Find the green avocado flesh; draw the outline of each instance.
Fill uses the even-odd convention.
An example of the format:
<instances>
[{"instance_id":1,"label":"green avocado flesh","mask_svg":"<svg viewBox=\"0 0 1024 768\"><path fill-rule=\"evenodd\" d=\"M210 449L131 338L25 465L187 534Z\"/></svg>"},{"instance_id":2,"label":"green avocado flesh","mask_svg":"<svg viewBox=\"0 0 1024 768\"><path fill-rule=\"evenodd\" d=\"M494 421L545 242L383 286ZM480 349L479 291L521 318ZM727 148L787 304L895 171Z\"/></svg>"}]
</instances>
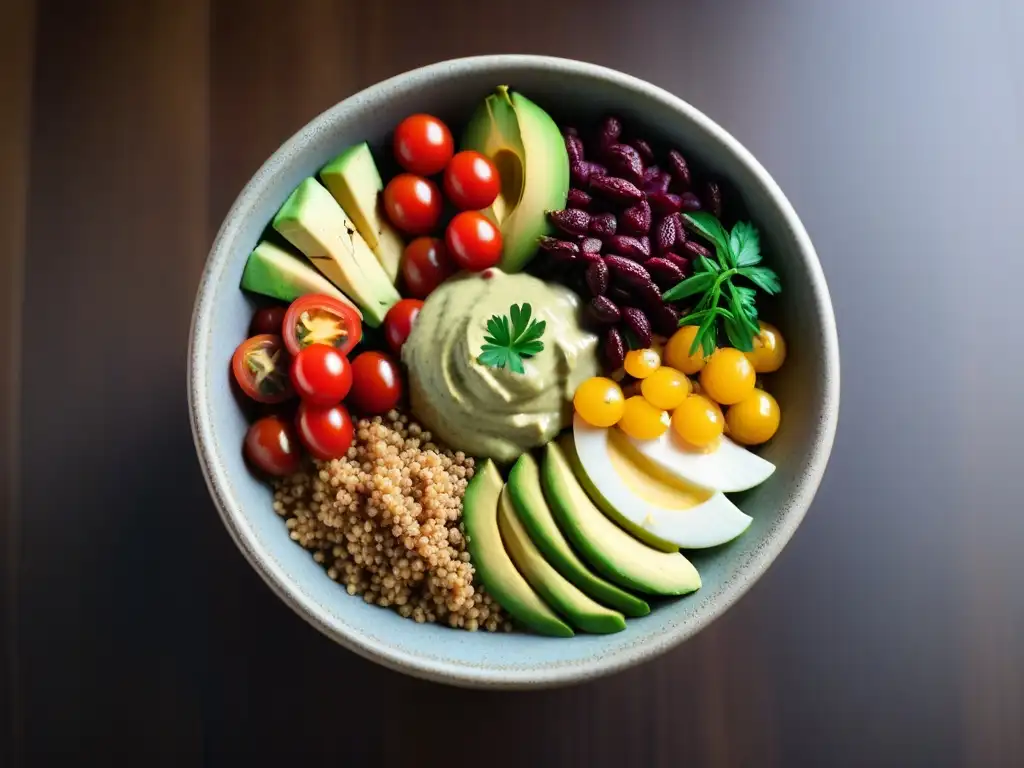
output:
<instances>
[{"instance_id":1,"label":"green avocado flesh","mask_svg":"<svg viewBox=\"0 0 1024 768\"><path fill-rule=\"evenodd\" d=\"M477 151L489 157L497 167L501 181L501 190L497 199L485 213L500 226L503 242L503 254L499 265L503 271L511 273L521 271L536 253L538 238L551 232L547 211L564 209L569 185L569 162L564 140L556 124L546 112L520 93L509 93L508 86L501 86L481 103L471 118L463 137L462 148Z\"/></svg>"},{"instance_id":2,"label":"green avocado flesh","mask_svg":"<svg viewBox=\"0 0 1024 768\"><path fill-rule=\"evenodd\" d=\"M308 258L325 275L363 310L365 322L372 326L380 325L389 308L401 298L381 265L350 219L327 190L315 179L311 177L304 180L287 199L273 220L273 227Z\"/></svg>"},{"instance_id":3,"label":"green avocado flesh","mask_svg":"<svg viewBox=\"0 0 1024 768\"><path fill-rule=\"evenodd\" d=\"M261 241L248 257L241 280L241 287L248 291L268 296L286 302L290 302L301 296L312 293L326 294L348 303L347 298L334 285L302 258L268 241Z\"/></svg>"},{"instance_id":4,"label":"green avocado flesh","mask_svg":"<svg viewBox=\"0 0 1024 768\"><path fill-rule=\"evenodd\" d=\"M584 631L599 634L607 634L625 630L626 624L624 616L597 603L571 584L552 567L533 543L515 511L507 484L501 495L498 510L498 522L502 540L515 565L534 589L557 611L568 619L571 624Z\"/></svg>"},{"instance_id":5,"label":"green avocado flesh","mask_svg":"<svg viewBox=\"0 0 1024 768\"><path fill-rule=\"evenodd\" d=\"M573 637L574 631L553 612L536 593L516 568L505 549L498 526L498 506L503 487L502 479L493 461L487 460L478 469L466 490L463 502L463 519L473 565L484 586L506 611L523 624L539 633L559 637Z\"/></svg>"},{"instance_id":6,"label":"green avocado flesh","mask_svg":"<svg viewBox=\"0 0 1024 768\"><path fill-rule=\"evenodd\" d=\"M574 452L571 433L546 446L542 469L542 481L545 495L563 532L592 566L608 578L628 588L651 594L682 595L700 589L701 579L693 565L678 552L671 553L658 551L635 538L612 522L594 505L581 486L563 452Z\"/></svg>"},{"instance_id":7,"label":"green avocado flesh","mask_svg":"<svg viewBox=\"0 0 1024 768\"><path fill-rule=\"evenodd\" d=\"M379 261L393 284L397 278L404 245L402 238L383 214L381 195L383 188L383 181L374 161L368 144L364 142L350 147L336 157L321 170L319 175L324 185L355 224L357 230Z\"/></svg>"},{"instance_id":8,"label":"green avocado flesh","mask_svg":"<svg viewBox=\"0 0 1024 768\"><path fill-rule=\"evenodd\" d=\"M619 611L630 617L641 617L650 613L650 607L646 602L592 573L573 550L559 529L542 491L539 468L533 456L527 453L522 455L511 469L507 485L518 517L532 542L554 568L580 590L595 600Z\"/></svg>"}]
</instances>

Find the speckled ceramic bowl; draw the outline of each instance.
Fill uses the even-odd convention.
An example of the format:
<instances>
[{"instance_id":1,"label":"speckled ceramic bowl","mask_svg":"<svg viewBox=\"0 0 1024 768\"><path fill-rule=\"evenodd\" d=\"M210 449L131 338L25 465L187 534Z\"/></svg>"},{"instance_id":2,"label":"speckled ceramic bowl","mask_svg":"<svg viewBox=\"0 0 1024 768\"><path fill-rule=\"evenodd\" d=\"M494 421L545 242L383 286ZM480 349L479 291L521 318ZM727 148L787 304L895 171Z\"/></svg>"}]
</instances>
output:
<instances>
[{"instance_id":1,"label":"speckled ceramic bowl","mask_svg":"<svg viewBox=\"0 0 1024 768\"><path fill-rule=\"evenodd\" d=\"M728 133L684 101L648 83L614 71L579 62L533 56L492 56L444 62L397 76L353 96L319 116L284 144L255 174L231 208L214 243L198 292L191 333L188 387L192 426L199 459L217 509L238 547L271 588L304 619L348 649L391 668L438 681L475 687L524 688L565 684L607 674L657 656L696 633L726 610L760 577L789 540L810 505L825 468L833 440L839 404L839 358L837 337L828 289L811 242L793 208L764 168ZM691 555L703 578L703 588L689 597L663 602L646 618L629 620L626 631L608 636L582 635L566 640L521 633L504 634L472 633L416 623L347 595L286 533L282 520L271 510L271 490L246 470L240 450L247 424L228 386L228 366L233 349L245 335L253 306L238 286L246 258L273 214L293 188L348 144L368 139L378 148L400 119L414 112L429 112L459 123L497 84L510 84L559 117L584 125L606 111L614 111L651 134L671 141L737 187L763 233L772 266L780 273L785 293L774 316L787 338L790 358L771 384L785 414L780 432L763 453L779 467L773 478L738 501L755 522L741 538L726 546Z\"/></svg>"}]
</instances>

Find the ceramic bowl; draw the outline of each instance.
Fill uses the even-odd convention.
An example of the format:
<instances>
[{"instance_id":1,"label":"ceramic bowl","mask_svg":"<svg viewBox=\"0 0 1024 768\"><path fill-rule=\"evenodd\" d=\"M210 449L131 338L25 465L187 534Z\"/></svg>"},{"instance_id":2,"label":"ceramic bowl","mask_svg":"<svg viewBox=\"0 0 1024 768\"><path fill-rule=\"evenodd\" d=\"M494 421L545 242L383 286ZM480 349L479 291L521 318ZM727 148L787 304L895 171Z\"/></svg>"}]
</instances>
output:
<instances>
[{"instance_id":1,"label":"ceramic bowl","mask_svg":"<svg viewBox=\"0 0 1024 768\"><path fill-rule=\"evenodd\" d=\"M245 186L220 228L199 285L191 332L188 379L190 413L196 448L214 503L235 543L270 587L304 619L344 647L392 669L441 682L475 687L522 688L560 685L605 675L657 656L695 634L730 607L762 575L793 534L810 505L825 468L832 445L839 404L839 358L837 336L828 289L816 253L796 213L769 174L745 148L712 120L679 98L642 80L587 63L535 56L487 56L440 63L399 75L354 95L315 118L274 153ZM784 415L780 432L762 453L779 467L770 480L737 501L755 521L745 534L726 546L688 554L700 571L704 587L688 597L660 602L650 616L629 621L625 632L602 636L581 634L571 639L553 639L525 633L492 634L421 625L346 594L305 551L290 540L280 517L271 509L271 489L247 470L240 447L248 424L228 385L228 366L233 349L245 336L253 305L238 287L245 260L272 216L291 190L347 145L369 139L377 152L387 152L384 142L400 119L414 112L429 112L458 123L499 83L519 89L558 118L584 126L611 110L651 135L674 144L737 188L761 232L771 265L780 273L785 292L773 315L788 340L789 358L771 384Z\"/></svg>"}]
</instances>

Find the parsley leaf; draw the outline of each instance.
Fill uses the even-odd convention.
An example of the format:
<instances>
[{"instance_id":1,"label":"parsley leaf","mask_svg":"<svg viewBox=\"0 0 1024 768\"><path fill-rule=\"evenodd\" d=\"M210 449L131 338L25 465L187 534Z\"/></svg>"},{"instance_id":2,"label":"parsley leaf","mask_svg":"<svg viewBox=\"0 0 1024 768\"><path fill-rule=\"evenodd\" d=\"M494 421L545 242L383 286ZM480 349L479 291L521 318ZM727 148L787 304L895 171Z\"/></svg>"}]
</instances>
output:
<instances>
[{"instance_id":1,"label":"parsley leaf","mask_svg":"<svg viewBox=\"0 0 1024 768\"><path fill-rule=\"evenodd\" d=\"M751 266L761 261L759 234L755 228L748 222L739 222L734 227L730 236L730 247L737 267Z\"/></svg>"},{"instance_id":2,"label":"parsley leaf","mask_svg":"<svg viewBox=\"0 0 1024 768\"><path fill-rule=\"evenodd\" d=\"M718 249L729 250L729 237L719 221L711 213L700 211L684 214L684 218L689 222L693 229L704 237Z\"/></svg>"},{"instance_id":3,"label":"parsley leaf","mask_svg":"<svg viewBox=\"0 0 1024 768\"><path fill-rule=\"evenodd\" d=\"M739 274L745 277L767 293L771 295L777 294L781 289L781 285L775 272L769 268L760 266L748 266L739 269Z\"/></svg>"},{"instance_id":4,"label":"parsley leaf","mask_svg":"<svg viewBox=\"0 0 1024 768\"><path fill-rule=\"evenodd\" d=\"M703 293L709 288L716 278L712 272L701 272L686 279L676 285L665 292L662 297L664 301L675 301L699 293Z\"/></svg>"},{"instance_id":5,"label":"parsley leaf","mask_svg":"<svg viewBox=\"0 0 1024 768\"><path fill-rule=\"evenodd\" d=\"M482 365L495 368L506 368L518 374L525 373L523 358L529 358L543 351L545 344L540 340L546 329L546 321L531 320L532 308L528 302L521 305L513 304L510 308L509 315L494 315L486 321L487 334L477 360Z\"/></svg>"}]
</instances>

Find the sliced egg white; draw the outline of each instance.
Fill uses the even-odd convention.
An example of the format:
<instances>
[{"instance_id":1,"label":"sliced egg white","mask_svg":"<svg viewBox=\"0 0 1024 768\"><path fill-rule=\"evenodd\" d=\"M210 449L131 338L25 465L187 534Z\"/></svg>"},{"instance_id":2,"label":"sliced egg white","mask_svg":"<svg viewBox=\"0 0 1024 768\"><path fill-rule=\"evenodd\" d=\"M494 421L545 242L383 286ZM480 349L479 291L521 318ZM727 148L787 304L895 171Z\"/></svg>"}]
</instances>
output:
<instances>
[{"instance_id":1,"label":"sliced egg white","mask_svg":"<svg viewBox=\"0 0 1024 768\"><path fill-rule=\"evenodd\" d=\"M641 454L687 483L709 490L729 493L747 490L765 481L775 471L775 465L724 436L716 449L709 452L703 452L687 445L677 436L674 430L670 429L654 440L639 440L628 438L630 442Z\"/></svg>"}]
</instances>

